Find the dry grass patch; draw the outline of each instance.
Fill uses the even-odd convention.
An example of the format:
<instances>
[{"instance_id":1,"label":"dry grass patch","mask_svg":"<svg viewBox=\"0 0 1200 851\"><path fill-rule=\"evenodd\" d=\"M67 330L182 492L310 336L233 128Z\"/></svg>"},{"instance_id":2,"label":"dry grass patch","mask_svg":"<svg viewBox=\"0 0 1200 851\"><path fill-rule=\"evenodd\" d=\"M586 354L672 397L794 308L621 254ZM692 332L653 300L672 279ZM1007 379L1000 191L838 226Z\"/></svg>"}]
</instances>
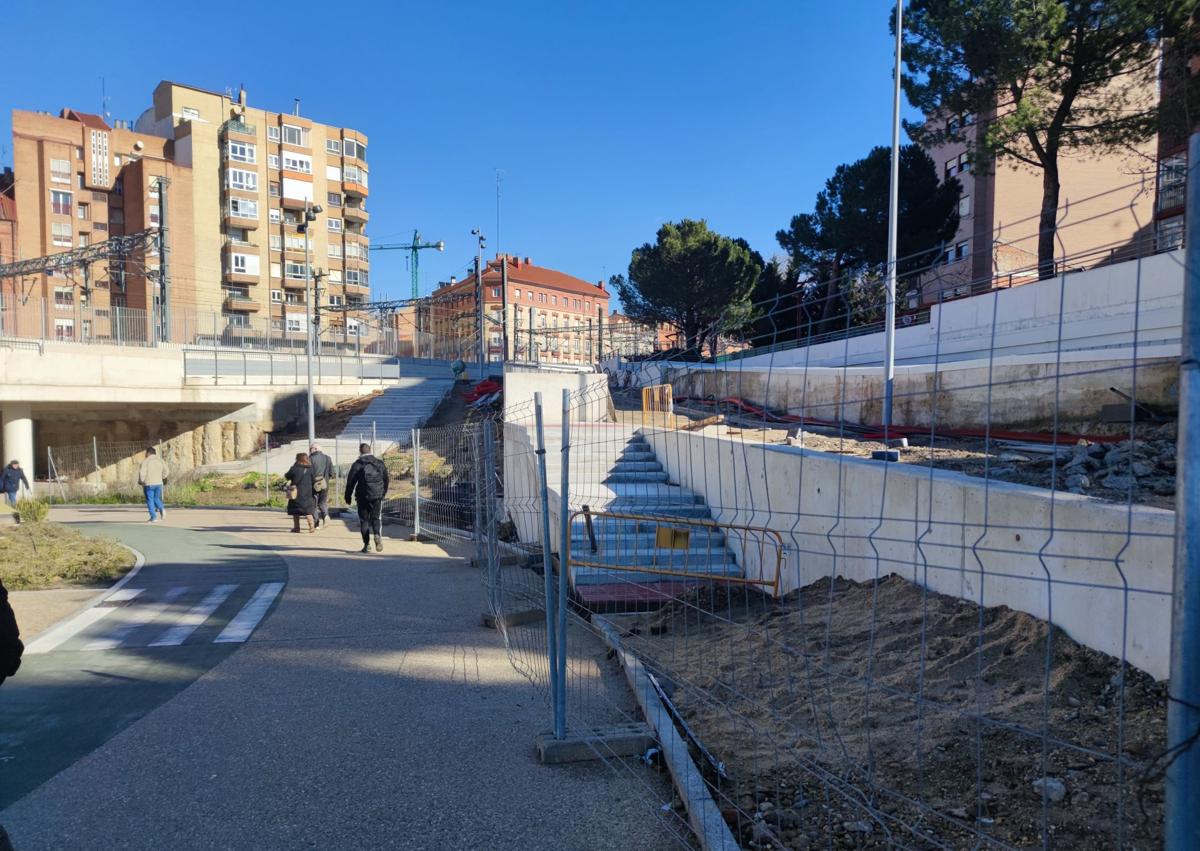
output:
<instances>
[{"instance_id":1,"label":"dry grass patch","mask_svg":"<svg viewBox=\"0 0 1200 851\"><path fill-rule=\"evenodd\" d=\"M31 590L75 586L104 585L116 580L133 566L135 558L132 552L108 538L88 536L71 527L49 522L39 522L4 527L0 533L0 578L9 590Z\"/></svg>"}]
</instances>

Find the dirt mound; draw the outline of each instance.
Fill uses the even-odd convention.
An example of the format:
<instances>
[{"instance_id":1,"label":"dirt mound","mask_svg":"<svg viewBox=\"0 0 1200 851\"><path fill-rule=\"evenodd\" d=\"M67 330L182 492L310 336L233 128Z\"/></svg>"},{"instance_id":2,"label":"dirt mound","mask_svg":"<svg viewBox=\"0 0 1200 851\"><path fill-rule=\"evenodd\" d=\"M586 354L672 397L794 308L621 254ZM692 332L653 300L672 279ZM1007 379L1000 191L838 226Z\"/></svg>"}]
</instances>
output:
<instances>
[{"instance_id":1,"label":"dirt mound","mask_svg":"<svg viewBox=\"0 0 1200 851\"><path fill-rule=\"evenodd\" d=\"M891 576L874 583L822 580L778 601L741 588L706 588L641 621L628 641L664 679L686 721L726 771L716 784L725 813L748 847L803 848L830 840L847 847L976 847L1047 844L1063 848L1156 847L1161 844L1162 782L1142 776L1165 745L1166 688L1116 660L1084 647L1037 618L1003 607L979 607Z\"/></svg>"}]
</instances>

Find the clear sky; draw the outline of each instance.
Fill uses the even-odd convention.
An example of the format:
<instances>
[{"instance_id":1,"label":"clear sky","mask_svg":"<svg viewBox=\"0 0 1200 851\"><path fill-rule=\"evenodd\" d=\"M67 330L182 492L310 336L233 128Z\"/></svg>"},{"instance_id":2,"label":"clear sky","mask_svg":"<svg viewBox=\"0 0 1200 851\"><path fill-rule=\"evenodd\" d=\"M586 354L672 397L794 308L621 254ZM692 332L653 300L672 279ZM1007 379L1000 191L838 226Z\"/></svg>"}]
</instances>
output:
<instances>
[{"instance_id":1,"label":"clear sky","mask_svg":"<svg viewBox=\"0 0 1200 851\"><path fill-rule=\"evenodd\" d=\"M372 244L406 241L415 226L429 240L446 240L446 253L422 253L422 290L465 269L476 252L470 230L479 226L488 238L488 255L500 249L593 281L626 270L631 249L652 239L662 221L705 217L717 231L744 238L767 258L779 250L773 235L796 213L810 210L815 195L835 166L889 141L892 52L889 0L734 2L644 0L640 2L394 3L152 3L129 0L116 6L18 0L6 10L5 60L0 70L0 163L11 164L11 109L100 111L103 76L112 118L134 120L150 103L151 91L161 78L220 91L245 84L251 106L286 112L300 96L303 114L317 121L356 128L369 135ZM406 254L382 251L373 256L372 289L376 297L408 295ZM496 233L496 169L502 169L500 233Z\"/></svg>"}]
</instances>

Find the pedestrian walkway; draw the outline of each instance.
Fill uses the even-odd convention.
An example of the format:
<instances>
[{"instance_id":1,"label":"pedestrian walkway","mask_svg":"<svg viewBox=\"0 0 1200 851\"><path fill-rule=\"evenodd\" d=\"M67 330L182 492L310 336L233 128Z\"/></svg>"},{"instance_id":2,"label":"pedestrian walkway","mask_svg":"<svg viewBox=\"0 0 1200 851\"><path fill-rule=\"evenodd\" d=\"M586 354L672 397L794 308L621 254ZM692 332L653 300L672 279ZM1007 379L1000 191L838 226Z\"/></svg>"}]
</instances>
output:
<instances>
[{"instance_id":1,"label":"pedestrian walkway","mask_svg":"<svg viewBox=\"0 0 1200 851\"><path fill-rule=\"evenodd\" d=\"M123 658L146 680L194 666L194 657L217 653L215 662L1 812L0 819L22 851L67 847L176 848L341 848L652 849L676 847L645 800L671 801L671 787L661 775L638 764L618 773L601 765L541 766L534 753L535 736L548 725L543 698L512 668L499 635L478 625L484 602L478 572L435 546L387 539L384 554L357 555L358 536L351 520L310 535L291 535L282 513L241 510L169 510L166 524L114 523L114 508L68 517L97 523L136 546L159 534L175 540L173 565L188 564L190 550L207 542L227 555L220 568L210 564L211 582L157 577L148 605L162 607L75 636L53 651L30 657L33 673L47 661L66 656L97 672ZM246 635L235 643L215 643L255 599L266 613L243 618ZM103 703L113 681L98 677L70 687ZM285 575L264 576L261 569L275 558ZM0 688L0 713L10 688L25 672ZM151 587L134 577L126 588ZM197 619L196 631L173 643Z\"/></svg>"}]
</instances>

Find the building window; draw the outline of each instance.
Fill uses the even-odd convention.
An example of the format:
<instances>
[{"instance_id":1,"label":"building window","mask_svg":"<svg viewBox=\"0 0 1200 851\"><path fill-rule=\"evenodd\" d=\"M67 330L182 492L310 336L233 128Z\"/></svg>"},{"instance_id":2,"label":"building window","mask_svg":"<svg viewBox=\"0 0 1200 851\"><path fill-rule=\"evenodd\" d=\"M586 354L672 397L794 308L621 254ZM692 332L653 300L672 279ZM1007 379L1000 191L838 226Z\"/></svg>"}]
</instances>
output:
<instances>
[{"instance_id":1,"label":"building window","mask_svg":"<svg viewBox=\"0 0 1200 851\"><path fill-rule=\"evenodd\" d=\"M81 220L90 220L90 208L88 204L84 203L77 204L77 218Z\"/></svg>"},{"instance_id":2,"label":"building window","mask_svg":"<svg viewBox=\"0 0 1200 851\"><path fill-rule=\"evenodd\" d=\"M278 126L267 126L267 136L269 141L279 142L280 138L280 131Z\"/></svg>"},{"instance_id":3,"label":"building window","mask_svg":"<svg viewBox=\"0 0 1200 851\"><path fill-rule=\"evenodd\" d=\"M328 153L340 155L342 151L340 140L330 139L326 139L326 149Z\"/></svg>"},{"instance_id":4,"label":"building window","mask_svg":"<svg viewBox=\"0 0 1200 851\"><path fill-rule=\"evenodd\" d=\"M269 235L269 246L271 250L279 251L282 247L282 240L280 235L276 234Z\"/></svg>"},{"instance_id":5,"label":"building window","mask_svg":"<svg viewBox=\"0 0 1200 851\"><path fill-rule=\"evenodd\" d=\"M590 315L592 307L590 302L585 302L585 311L589 313Z\"/></svg>"},{"instance_id":6,"label":"building window","mask_svg":"<svg viewBox=\"0 0 1200 851\"><path fill-rule=\"evenodd\" d=\"M286 278L296 280L306 280L307 264L294 262L289 261L284 264L285 268L284 270Z\"/></svg>"},{"instance_id":7,"label":"building window","mask_svg":"<svg viewBox=\"0 0 1200 851\"><path fill-rule=\"evenodd\" d=\"M70 216L72 213L72 193L54 190L50 190L52 211L54 214Z\"/></svg>"},{"instance_id":8,"label":"building window","mask_svg":"<svg viewBox=\"0 0 1200 851\"><path fill-rule=\"evenodd\" d=\"M281 264L273 261L270 265L270 277L277 279L282 277L281 272Z\"/></svg>"},{"instance_id":9,"label":"building window","mask_svg":"<svg viewBox=\"0 0 1200 851\"><path fill-rule=\"evenodd\" d=\"M521 299L521 292L520 288L514 288L514 299L518 301Z\"/></svg>"},{"instance_id":10,"label":"building window","mask_svg":"<svg viewBox=\"0 0 1200 851\"><path fill-rule=\"evenodd\" d=\"M275 154L267 154L267 160L269 169L279 170L279 156Z\"/></svg>"},{"instance_id":11,"label":"building window","mask_svg":"<svg viewBox=\"0 0 1200 851\"><path fill-rule=\"evenodd\" d=\"M124 217L123 210L118 208L109 208L109 223L113 225L124 225Z\"/></svg>"},{"instance_id":12,"label":"building window","mask_svg":"<svg viewBox=\"0 0 1200 851\"><path fill-rule=\"evenodd\" d=\"M1161 211L1183 206L1186 200L1187 156L1184 152L1166 157L1159 163L1158 174L1158 190L1157 209Z\"/></svg>"},{"instance_id":13,"label":"building window","mask_svg":"<svg viewBox=\"0 0 1200 851\"><path fill-rule=\"evenodd\" d=\"M341 244L329 243L327 250L328 257L341 259L343 256L343 250Z\"/></svg>"},{"instance_id":14,"label":"building window","mask_svg":"<svg viewBox=\"0 0 1200 851\"><path fill-rule=\"evenodd\" d=\"M958 211L960 218L965 218L969 216L971 211L970 196L961 196L959 202L958 207Z\"/></svg>"},{"instance_id":15,"label":"building window","mask_svg":"<svg viewBox=\"0 0 1200 851\"><path fill-rule=\"evenodd\" d=\"M546 293L538 293L538 302L542 304L546 303Z\"/></svg>"},{"instance_id":16,"label":"building window","mask_svg":"<svg viewBox=\"0 0 1200 851\"><path fill-rule=\"evenodd\" d=\"M342 171L340 167L336 166L326 166L326 179L330 181L340 183L342 180Z\"/></svg>"},{"instance_id":17,"label":"building window","mask_svg":"<svg viewBox=\"0 0 1200 851\"><path fill-rule=\"evenodd\" d=\"M557 296L552 294L550 297L550 304L553 306L557 306Z\"/></svg>"},{"instance_id":18,"label":"building window","mask_svg":"<svg viewBox=\"0 0 1200 851\"><path fill-rule=\"evenodd\" d=\"M74 338L74 321L70 319L55 318L55 337L59 340L69 340Z\"/></svg>"},{"instance_id":19,"label":"building window","mask_svg":"<svg viewBox=\"0 0 1200 851\"><path fill-rule=\"evenodd\" d=\"M182 116L187 119L197 119L201 116L199 110L193 107L184 106L182 109Z\"/></svg>"},{"instance_id":20,"label":"building window","mask_svg":"<svg viewBox=\"0 0 1200 851\"><path fill-rule=\"evenodd\" d=\"M343 297L339 295L330 295L328 298L328 302L330 306L342 306L344 302Z\"/></svg>"},{"instance_id":21,"label":"building window","mask_svg":"<svg viewBox=\"0 0 1200 851\"><path fill-rule=\"evenodd\" d=\"M277 181L269 181L268 187L269 197L276 198L280 197L280 183Z\"/></svg>"},{"instance_id":22,"label":"building window","mask_svg":"<svg viewBox=\"0 0 1200 851\"><path fill-rule=\"evenodd\" d=\"M344 156L366 161L366 146L361 143L347 138L343 143L342 147Z\"/></svg>"},{"instance_id":23,"label":"building window","mask_svg":"<svg viewBox=\"0 0 1200 851\"><path fill-rule=\"evenodd\" d=\"M530 302L534 301L534 292L531 290L527 292L527 297Z\"/></svg>"},{"instance_id":24,"label":"building window","mask_svg":"<svg viewBox=\"0 0 1200 851\"><path fill-rule=\"evenodd\" d=\"M56 309L71 309L74 305L74 292L73 287L55 287L54 292L54 302Z\"/></svg>"},{"instance_id":25,"label":"building window","mask_svg":"<svg viewBox=\"0 0 1200 851\"><path fill-rule=\"evenodd\" d=\"M491 293L493 298L500 298L500 287L493 287Z\"/></svg>"},{"instance_id":26,"label":"building window","mask_svg":"<svg viewBox=\"0 0 1200 851\"><path fill-rule=\"evenodd\" d=\"M954 248L954 260L960 260L965 258L970 254L969 241L963 241L956 244Z\"/></svg>"},{"instance_id":27,"label":"building window","mask_svg":"<svg viewBox=\"0 0 1200 851\"><path fill-rule=\"evenodd\" d=\"M348 284L363 286L368 286L368 274L366 270L349 269L345 271L345 282Z\"/></svg>"},{"instance_id":28,"label":"building window","mask_svg":"<svg viewBox=\"0 0 1200 851\"><path fill-rule=\"evenodd\" d=\"M354 166L348 165L343 168L343 180L347 183L356 183L367 187L367 174L366 170Z\"/></svg>"},{"instance_id":29,"label":"building window","mask_svg":"<svg viewBox=\"0 0 1200 851\"><path fill-rule=\"evenodd\" d=\"M287 235L284 241L285 246L290 250L300 251L301 252L305 251L305 238L301 235Z\"/></svg>"},{"instance_id":30,"label":"building window","mask_svg":"<svg viewBox=\"0 0 1200 851\"><path fill-rule=\"evenodd\" d=\"M257 191L258 187L257 182L257 173L239 169L229 168L226 172L226 188L243 190L248 191Z\"/></svg>"},{"instance_id":31,"label":"building window","mask_svg":"<svg viewBox=\"0 0 1200 851\"><path fill-rule=\"evenodd\" d=\"M1157 251L1167 251L1182 248L1184 236L1184 215L1179 215L1160 220L1156 225Z\"/></svg>"},{"instance_id":32,"label":"building window","mask_svg":"<svg viewBox=\"0 0 1200 851\"><path fill-rule=\"evenodd\" d=\"M341 232L343 229L343 223L341 219L335 218L327 218L327 230L333 232Z\"/></svg>"},{"instance_id":33,"label":"building window","mask_svg":"<svg viewBox=\"0 0 1200 851\"><path fill-rule=\"evenodd\" d=\"M259 273L259 258L257 255L235 254L231 254L231 269L234 274L249 275L253 275L257 276Z\"/></svg>"},{"instance_id":34,"label":"building window","mask_svg":"<svg viewBox=\"0 0 1200 851\"><path fill-rule=\"evenodd\" d=\"M271 208L269 211L269 223L277 224L281 222L281 211L276 208Z\"/></svg>"},{"instance_id":35,"label":"building window","mask_svg":"<svg viewBox=\"0 0 1200 851\"><path fill-rule=\"evenodd\" d=\"M338 207L342 206L342 194L335 192L327 192L327 201L329 206L334 207Z\"/></svg>"},{"instance_id":36,"label":"building window","mask_svg":"<svg viewBox=\"0 0 1200 851\"><path fill-rule=\"evenodd\" d=\"M90 234L85 232L78 233L77 242L77 246L81 248L86 247L90 244Z\"/></svg>"},{"instance_id":37,"label":"building window","mask_svg":"<svg viewBox=\"0 0 1200 851\"><path fill-rule=\"evenodd\" d=\"M332 269L329 270L327 275L329 283L342 283L343 281L342 270Z\"/></svg>"},{"instance_id":38,"label":"building window","mask_svg":"<svg viewBox=\"0 0 1200 851\"><path fill-rule=\"evenodd\" d=\"M235 217L251 219L258 219L258 201L235 197L229 199L229 207L230 215ZM153 208L157 215L157 204Z\"/></svg>"},{"instance_id":39,"label":"building window","mask_svg":"<svg viewBox=\"0 0 1200 851\"><path fill-rule=\"evenodd\" d=\"M52 243L54 246L71 247L71 225L68 223L61 223L55 222L51 224L52 232Z\"/></svg>"},{"instance_id":40,"label":"building window","mask_svg":"<svg viewBox=\"0 0 1200 851\"><path fill-rule=\"evenodd\" d=\"M299 154L288 152L282 153L282 167L285 170L307 174L312 174L312 162L311 157Z\"/></svg>"},{"instance_id":41,"label":"building window","mask_svg":"<svg viewBox=\"0 0 1200 851\"><path fill-rule=\"evenodd\" d=\"M256 145L249 143L231 140L227 142L227 152L229 159L241 162L252 164L256 163Z\"/></svg>"},{"instance_id":42,"label":"building window","mask_svg":"<svg viewBox=\"0 0 1200 851\"><path fill-rule=\"evenodd\" d=\"M50 178L52 182L69 184L71 181L71 169L69 160L61 159L50 159Z\"/></svg>"},{"instance_id":43,"label":"building window","mask_svg":"<svg viewBox=\"0 0 1200 851\"><path fill-rule=\"evenodd\" d=\"M309 143L309 131L305 128L284 124L282 128L282 139L283 143L300 147L308 147Z\"/></svg>"},{"instance_id":44,"label":"building window","mask_svg":"<svg viewBox=\"0 0 1200 851\"><path fill-rule=\"evenodd\" d=\"M290 315L286 317L286 328L288 332L299 332L304 330L303 325L303 316Z\"/></svg>"},{"instance_id":45,"label":"building window","mask_svg":"<svg viewBox=\"0 0 1200 851\"><path fill-rule=\"evenodd\" d=\"M296 305L304 303L300 293L292 292L288 292L284 295L286 303Z\"/></svg>"}]
</instances>

